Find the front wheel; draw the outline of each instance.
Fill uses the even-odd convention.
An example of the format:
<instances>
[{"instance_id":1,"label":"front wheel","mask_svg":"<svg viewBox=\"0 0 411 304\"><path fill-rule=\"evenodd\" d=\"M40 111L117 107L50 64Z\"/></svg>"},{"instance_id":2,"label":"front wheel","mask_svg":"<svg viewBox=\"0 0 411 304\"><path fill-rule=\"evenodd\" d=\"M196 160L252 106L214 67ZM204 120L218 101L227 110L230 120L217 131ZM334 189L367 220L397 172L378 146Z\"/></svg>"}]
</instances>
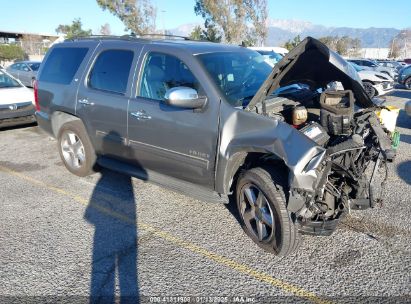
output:
<instances>
[{"instance_id":1,"label":"front wheel","mask_svg":"<svg viewBox=\"0 0 411 304\"><path fill-rule=\"evenodd\" d=\"M58 138L58 145L60 156L66 168L75 175L83 177L92 174L96 165L96 155L93 147L85 129L81 121L76 119L75 121L71 121L64 124L59 131L57 138Z\"/></svg>"},{"instance_id":2,"label":"front wheel","mask_svg":"<svg viewBox=\"0 0 411 304\"><path fill-rule=\"evenodd\" d=\"M259 246L265 250L276 255L285 256L293 252L300 244L301 239L296 227L286 206L285 194L282 185L281 178L277 177L273 170L269 171L263 168L254 168L249 170L239 178L236 189L236 196L237 206L241 221L241 226L249 237Z\"/></svg>"}]
</instances>

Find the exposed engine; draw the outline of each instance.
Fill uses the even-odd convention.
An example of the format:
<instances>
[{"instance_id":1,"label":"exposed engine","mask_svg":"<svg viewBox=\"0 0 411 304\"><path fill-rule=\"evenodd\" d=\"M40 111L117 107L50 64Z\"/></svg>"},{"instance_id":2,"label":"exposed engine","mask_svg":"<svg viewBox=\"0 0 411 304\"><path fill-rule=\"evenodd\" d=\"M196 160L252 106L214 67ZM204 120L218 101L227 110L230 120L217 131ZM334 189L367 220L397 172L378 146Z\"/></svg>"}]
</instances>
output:
<instances>
[{"instance_id":1,"label":"exposed engine","mask_svg":"<svg viewBox=\"0 0 411 304\"><path fill-rule=\"evenodd\" d=\"M364 109L355 109L355 101L352 91L324 91L320 93L307 90L298 90L291 93L285 92L276 97L270 98L256 107L257 112L286 122L310 138L318 144L327 149L326 157L317 170L322 171L314 194L294 189L290 189L294 197L298 196L305 201L305 205L298 210L293 210L300 225L301 233L329 235L333 232L341 216L352 209L365 209L373 206L380 199L375 186L375 177L380 168L384 169L382 188L386 178L386 161L392 161L395 156L395 150L390 139L391 134L379 123L375 107Z\"/></svg>"}]
</instances>

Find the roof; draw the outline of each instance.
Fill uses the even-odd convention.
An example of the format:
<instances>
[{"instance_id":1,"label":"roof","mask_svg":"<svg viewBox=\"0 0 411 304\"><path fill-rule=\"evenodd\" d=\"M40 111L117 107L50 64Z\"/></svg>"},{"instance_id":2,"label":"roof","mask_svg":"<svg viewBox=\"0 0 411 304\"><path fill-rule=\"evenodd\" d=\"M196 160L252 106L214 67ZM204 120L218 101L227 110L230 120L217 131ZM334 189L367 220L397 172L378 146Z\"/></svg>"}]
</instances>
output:
<instances>
[{"instance_id":1,"label":"roof","mask_svg":"<svg viewBox=\"0 0 411 304\"><path fill-rule=\"evenodd\" d=\"M91 37L82 37L65 40L65 44L67 42L90 41L90 40L97 41L126 41L131 43L152 44L162 45L175 48L181 49L189 52L194 55L207 53L241 51L248 49L240 46L202 41L183 39L156 39L141 38L130 36L93 36ZM183 36L178 38L184 38Z\"/></svg>"}]
</instances>

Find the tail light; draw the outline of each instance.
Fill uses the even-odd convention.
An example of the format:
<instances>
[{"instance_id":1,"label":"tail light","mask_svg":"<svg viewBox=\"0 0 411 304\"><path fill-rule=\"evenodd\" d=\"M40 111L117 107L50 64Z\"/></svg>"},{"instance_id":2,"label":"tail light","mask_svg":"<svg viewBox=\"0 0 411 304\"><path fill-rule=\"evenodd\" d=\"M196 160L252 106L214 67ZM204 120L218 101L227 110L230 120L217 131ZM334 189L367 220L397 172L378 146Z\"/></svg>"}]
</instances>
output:
<instances>
[{"instance_id":1,"label":"tail light","mask_svg":"<svg viewBox=\"0 0 411 304\"><path fill-rule=\"evenodd\" d=\"M36 111L40 111L39 101L38 96L38 84L37 80L34 80L34 95L35 107Z\"/></svg>"}]
</instances>

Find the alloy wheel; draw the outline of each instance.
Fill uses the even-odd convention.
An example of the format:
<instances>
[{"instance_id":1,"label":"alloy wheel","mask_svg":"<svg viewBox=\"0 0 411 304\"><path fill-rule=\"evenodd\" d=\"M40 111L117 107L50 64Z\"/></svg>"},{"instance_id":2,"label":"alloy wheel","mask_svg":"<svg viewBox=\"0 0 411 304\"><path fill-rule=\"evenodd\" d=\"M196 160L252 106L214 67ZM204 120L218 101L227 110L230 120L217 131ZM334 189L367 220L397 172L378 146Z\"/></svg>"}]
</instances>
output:
<instances>
[{"instance_id":1,"label":"alloy wheel","mask_svg":"<svg viewBox=\"0 0 411 304\"><path fill-rule=\"evenodd\" d=\"M241 190L241 196L240 213L248 230L256 236L260 242L263 242L271 239L272 236L275 231L275 226L273 213L269 204L267 198L261 190L255 185L248 183L244 185Z\"/></svg>"},{"instance_id":2,"label":"alloy wheel","mask_svg":"<svg viewBox=\"0 0 411 304\"><path fill-rule=\"evenodd\" d=\"M74 132L67 130L62 134L61 147L62 154L67 165L74 169L80 168L84 163L86 159L84 147L82 142L78 136Z\"/></svg>"}]
</instances>

